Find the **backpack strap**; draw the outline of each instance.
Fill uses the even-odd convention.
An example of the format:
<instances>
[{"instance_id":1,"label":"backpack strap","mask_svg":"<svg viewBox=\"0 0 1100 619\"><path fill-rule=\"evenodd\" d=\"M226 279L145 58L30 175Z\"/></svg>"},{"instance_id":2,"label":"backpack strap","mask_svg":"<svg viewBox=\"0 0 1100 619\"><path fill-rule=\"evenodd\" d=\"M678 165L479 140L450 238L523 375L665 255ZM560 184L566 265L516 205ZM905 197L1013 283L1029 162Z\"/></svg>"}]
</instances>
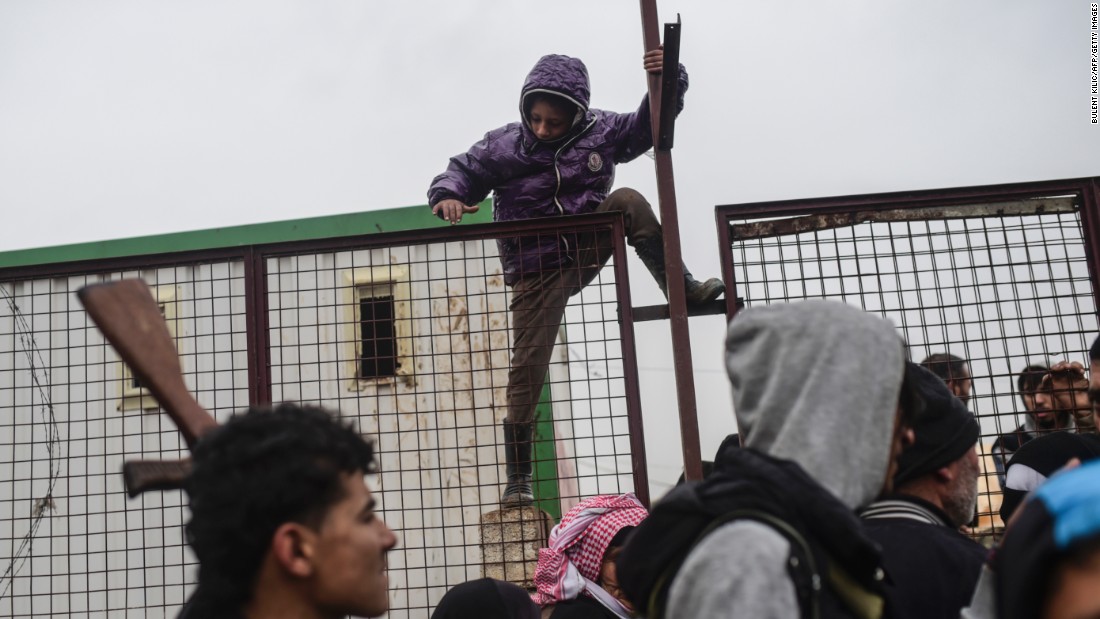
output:
<instances>
[{"instance_id":1,"label":"backpack strap","mask_svg":"<svg viewBox=\"0 0 1100 619\"><path fill-rule=\"evenodd\" d=\"M787 562L787 569L795 589L801 619L820 619L818 599L822 584L812 552L804 537L786 522L776 516L760 510L745 509L731 511L711 521L692 542L688 550L682 555L685 559L696 546L711 533L722 526L736 520L753 520L769 526L787 539L791 552ZM668 593L672 581L683 564L682 560L665 569L656 581L647 602L645 616L661 619L666 617Z\"/></svg>"},{"instance_id":2,"label":"backpack strap","mask_svg":"<svg viewBox=\"0 0 1100 619\"><path fill-rule=\"evenodd\" d=\"M880 619L884 616L885 601L882 596L861 586L845 571L834 562L829 561L827 576L830 588L857 619Z\"/></svg>"},{"instance_id":3,"label":"backpack strap","mask_svg":"<svg viewBox=\"0 0 1100 619\"><path fill-rule=\"evenodd\" d=\"M809 544L803 535L787 522L776 516L767 512L756 510L743 510L737 519L753 520L769 526L788 541L789 551L787 562L787 571L794 589L802 619L819 619L821 615L819 598L822 587L822 580L817 561Z\"/></svg>"},{"instance_id":4,"label":"backpack strap","mask_svg":"<svg viewBox=\"0 0 1100 619\"><path fill-rule=\"evenodd\" d=\"M800 610L800 618L805 619L821 619L820 597L823 586L827 584L837 597L856 619L882 619L886 602L882 596L863 587L836 563L822 555L826 568L824 583L818 559L806 538L788 522L773 514L761 510L745 509L731 511L713 520L693 541L684 558L706 537L718 528L735 520L751 520L767 525L785 538L788 542L790 553L787 560L787 568ZM681 561L666 569L657 580L648 600L646 617L666 618L668 590L673 579L682 565Z\"/></svg>"}]
</instances>

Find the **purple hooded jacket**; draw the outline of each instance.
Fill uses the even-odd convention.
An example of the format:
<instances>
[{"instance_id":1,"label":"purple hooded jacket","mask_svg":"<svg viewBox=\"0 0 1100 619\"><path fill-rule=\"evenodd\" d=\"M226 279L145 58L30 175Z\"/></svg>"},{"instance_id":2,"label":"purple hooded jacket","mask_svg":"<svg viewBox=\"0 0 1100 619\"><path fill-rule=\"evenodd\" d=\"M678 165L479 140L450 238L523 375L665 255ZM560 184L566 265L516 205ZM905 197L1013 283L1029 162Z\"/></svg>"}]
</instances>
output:
<instances>
[{"instance_id":1,"label":"purple hooded jacket","mask_svg":"<svg viewBox=\"0 0 1100 619\"><path fill-rule=\"evenodd\" d=\"M561 55L546 55L537 62L525 80L520 99L521 122L514 122L489 132L466 153L452 157L446 170L434 179L428 192L430 207L445 199L454 199L467 204L479 203L492 191L494 195L494 222L590 213L609 195L614 178L615 165L633 160L652 146L648 96L636 112L622 114L589 108L590 88L587 69L581 60ZM524 275L560 268L573 260L573 242L568 236L546 235L503 238L498 241L506 283L511 286ZM572 128L562 139L543 143L535 137L524 118L524 98L535 92L546 92L564 97L578 106L579 112ZM680 95L678 111L683 107L683 95L688 86L687 72L681 64L679 75Z\"/></svg>"}]
</instances>

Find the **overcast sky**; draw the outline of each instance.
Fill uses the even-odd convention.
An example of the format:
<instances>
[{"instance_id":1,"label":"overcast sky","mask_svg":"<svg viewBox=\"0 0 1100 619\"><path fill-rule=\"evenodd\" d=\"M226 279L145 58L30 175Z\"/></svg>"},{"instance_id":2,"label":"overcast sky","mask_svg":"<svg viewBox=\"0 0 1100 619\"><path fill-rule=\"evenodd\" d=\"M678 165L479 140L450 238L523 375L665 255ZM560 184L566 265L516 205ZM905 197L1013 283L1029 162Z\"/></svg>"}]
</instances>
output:
<instances>
[{"instance_id":1,"label":"overcast sky","mask_svg":"<svg viewBox=\"0 0 1100 619\"><path fill-rule=\"evenodd\" d=\"M463 0L456 2L285 1L3 0L0 14L0 251L421 204L431 177L489 129L516 119L518 92L525 73L539 56L553 52L579 56L590 68L593 106L620 111L635 108L645 91L639 5L623 0L532 2ZM675 170L684 236L688 263L698 275L718 274L713 211L715 204L1100 175L1100 126L1089 124L1089 1L746 2L660 1L662 22L683 15L682 59L692 78L686 108L676 128ZM693 321L694 356L704 411L704 452L711 452L731 424L720 350L723 321L715 318ZM671 385L666 324L641 326L643 383ZM617 186L634 186L655 199L652 161L642 158L618 169ZM674 429L672 397L660 419L647 410L650 437ZM641 303L657 302L657 290L637 276L633 288ZM674 451L651 459L656 475L678 467Z\"/></svg>"}]
</instances>

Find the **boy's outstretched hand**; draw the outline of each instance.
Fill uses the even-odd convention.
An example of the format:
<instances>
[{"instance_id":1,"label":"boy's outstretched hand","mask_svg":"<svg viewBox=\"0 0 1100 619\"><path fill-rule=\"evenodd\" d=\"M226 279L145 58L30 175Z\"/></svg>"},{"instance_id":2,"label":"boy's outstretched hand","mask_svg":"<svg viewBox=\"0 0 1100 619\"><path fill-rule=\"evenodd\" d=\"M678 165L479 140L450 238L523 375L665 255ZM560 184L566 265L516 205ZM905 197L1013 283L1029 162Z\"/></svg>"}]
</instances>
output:
<instances>
[{"instance_id":1,"label":"boy's outstretched hand","mask_svg":"<svg viewBox=\"0 0 1100 619\"><path fill-rule=\"evenodd\" d=\"M645 70L650 73L655 75L659 75L662 73L663 61L663 46L658 46L656 49L646 52L643 59L643 65Z\"/></svg>"},{"instance_id":2,"label":"boy's outstretched hand","mask_svg":"<svg viewBox=\"0 0 1100 619\"><path fill-rule=\"evenodd\" d=\"M466 205L458 200L450 199L440 200L433 208L432 212L438 216L442 212L442 218L454 225L461 222L463 214L476 212L480 209L478 205Z\"/></svg>"}]
</instances>

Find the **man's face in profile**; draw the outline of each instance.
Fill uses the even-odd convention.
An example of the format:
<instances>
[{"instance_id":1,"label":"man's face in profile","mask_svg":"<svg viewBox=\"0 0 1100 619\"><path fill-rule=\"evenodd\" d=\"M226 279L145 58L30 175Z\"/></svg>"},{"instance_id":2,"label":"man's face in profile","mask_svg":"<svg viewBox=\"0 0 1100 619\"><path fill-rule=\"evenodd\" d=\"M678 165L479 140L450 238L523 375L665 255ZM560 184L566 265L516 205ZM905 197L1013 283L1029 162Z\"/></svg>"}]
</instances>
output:
<instances>
[{"instance_id":1,"label":"man's face in profile","mask_svg":"<svg viewBox=\"0 0 1100 619\"><path fill-rule=\"evenodd\" d=\"M365 482L364 475L360 472L343 475L344 498L331 506L316 532L315 557L316 570L311 577L311 595L317 606L334 614L375 617L387 612L389 605L386 553L396 545L396 536L375 512L375 502Z\"/></svg>"}]
</instances>

